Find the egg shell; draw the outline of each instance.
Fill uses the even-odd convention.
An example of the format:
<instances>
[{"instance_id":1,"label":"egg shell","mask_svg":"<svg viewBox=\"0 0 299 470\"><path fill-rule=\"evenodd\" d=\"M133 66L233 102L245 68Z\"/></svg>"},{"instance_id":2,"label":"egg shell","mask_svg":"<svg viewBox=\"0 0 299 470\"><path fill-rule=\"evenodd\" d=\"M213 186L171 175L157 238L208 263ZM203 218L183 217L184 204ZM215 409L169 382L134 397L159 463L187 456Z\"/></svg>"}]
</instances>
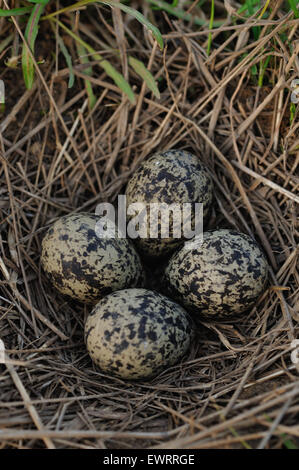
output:
<instances>
[{"instance_id":1,"label":"egg shell","mask_svg":"<svg viewBox=\"0 0 299 470\"><path fill-rule=\"evenodd\" d=\"M245 234L229 229L207 231L203 235L203 244L197 244L191 240L186 243L183 248L173 255L166 267L163 282L167 293L172 296L190 311L207 318L222 317L241 313L252 307L265 289L268 273L268 262L255 240Z\"/></svg>"},{"instance_id":2,"label":"egg shell","mask_svg":"<svg viewBox=\"0 0 299 470\"><path fill-rule=\"evenodd\" d=\"M204 164L194 155L187 151L171 149L167 151L155 154L150 158L142 163L128 182L126 190L127 206L134 203L142 203L146 205L147 209L147 236L136 239L136 245L143 254L149 257L155 257L168 254L176 249L179 245L183 243L183 237L174 238L171 233L169 237L161 238L161 225L159 225L159 232L157 238L149 237L149 204L157 203L178 204L191 203L193 206L192 220L194 224L194 203L203 203L203 216L206 217L211 207L213 196L213 185L212 180ZM157 212L152 205L151 209L153 213ZM128 218L129 222L133 216L129 214Z\"/></svg>"},{"instance_id":3,"label":"egg shell","mask_svg":"<svg viewBox=\"0 0 299 470\"><path fill-rule=\"evenodd\" d=\"M145 289L138 289L125 289L108 295L99 301L87 318L85 326L85 342L91 359L105 372L126 379L144 379L152 377L168 366L174 365L185 354L189 347L192 333L192 328L186 313L182 307L170 299L156 292Z\"/></svg>"},{"instance_id":4,"label":"egg shell","mask_svg":"<svg viewBox=\"0 0 299 470\"><path fill-rule=\"evenodd\" d=\"M82 302L94 303L108 293L127 287L135 287L142 284L144 274L140 259L131 241L124 238L106 238L100 237L96 229L96 225L99 219L96 215L84 213L66 215L57 220L48 230L42 242L42 249L41 262L42 266L55 288L60 292ZM106 232L113 236L115 227L111 221Z\"/></svg>"}]
</instances>

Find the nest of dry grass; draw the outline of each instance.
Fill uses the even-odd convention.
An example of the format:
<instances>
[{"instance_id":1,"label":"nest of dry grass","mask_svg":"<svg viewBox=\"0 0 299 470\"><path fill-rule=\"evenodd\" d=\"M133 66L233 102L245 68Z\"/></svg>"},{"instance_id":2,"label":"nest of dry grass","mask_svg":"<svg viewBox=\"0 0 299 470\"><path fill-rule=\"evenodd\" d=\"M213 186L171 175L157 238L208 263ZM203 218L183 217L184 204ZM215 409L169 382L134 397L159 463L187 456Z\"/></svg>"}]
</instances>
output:
<instances>
[{"instance_id":1,"label":"nest of dry grass","mask_svg":"<svg viewBox=\"0 0 299 470\"><path fill-rule=\"evenodd\" d=\"M298 48L291 52L279 37L282 30L294 45L298 44L298 21L282 13L278 2L270 17L257 23L263 28L257 42L250 35L253 19L239 26L228 21L214 32L211 55L206 56L208 30L173 20L159 12L159 24L167 47L160 52L148 33L124 16L116 20L121 31L130 29L130 48L146 63L159 84L162 98L155 99L136 74L129 77L137 96L137 106L132 106L100 69L95 67L91 79L99 100L93 110L88 110L81 66L75 64L76 86L67 90L67 70L48 57L46 30L40 53L47 61L40 67L44 81L39 77L32 91L25 91L20 71L1 67L1 78L6 81L7 97L6 112L0 123L0 337L6 346L7 362L0 366L0 443L2 448L192 448L270 448L299 447L299 390L298 367L291 359L292 341L299 338L298 315L298 230L296 208L298 201L298 109L290 124L290 83L299 75ZM210 227L233 227L256 238L266 253L271 268L270 285L255 307L236 322L199 323L196 340L183 362L165 371L151 381L130 383L103 374L91 362L83 341L83 325L89 308L67 300L51 288L40 268L41 240L48 226L58 217L71 212L94 211L98 202L115 200L139 162L156 151L175 147L188 150L200 157L208 167L215 183L215 201ZM251 72L252 66L264 60L270 53L272 58L262 88L255 85ZM119 39L111 29L105 29L105 38L117 47ZM95 40L103 34L95 22L90 25ZM126 75L126 59L123 53L121 66Z\"/></svg>"}]
</instances>

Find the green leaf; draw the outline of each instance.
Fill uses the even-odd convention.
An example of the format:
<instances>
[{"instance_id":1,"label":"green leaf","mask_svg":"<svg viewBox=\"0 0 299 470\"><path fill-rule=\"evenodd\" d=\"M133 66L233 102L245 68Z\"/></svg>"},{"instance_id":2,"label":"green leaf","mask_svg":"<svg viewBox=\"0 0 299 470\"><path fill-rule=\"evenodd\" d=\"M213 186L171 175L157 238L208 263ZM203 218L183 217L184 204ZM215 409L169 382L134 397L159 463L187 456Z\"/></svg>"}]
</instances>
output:
<instances>
[{"instance_id":1,"label":"green leaf","mask_svg":"<svg viewBox=\"0 0 299 470\"><path fill-rule=\"evenodd\" d=\"M153 76L149 70L147 69L143 63L137 59L133 57L129 56L129 63L135 71L145 82L148 87L154 94L159 100L160 97L160 93Z\"/></svg>"},{"instance_id":2,"label":"green leaf","mask_svg":"<svg viewBox=\"0 0 299 470\"><path fill-rule=\"evenodd\" d=\"M74 33L58 20L54 19L59 25L63 29L76 41L82 45L88 52L92 54L94 60L98 61L98 65L104 69L108 76L110 76L116 84L128 97L131 103L135 105L135 97L132 89L129 84L121 74L114 68L112 64L106 60L101 57L89 44L82 40L79 36Z\"/></svg>"},{"instance_id":3,"label":"green leaf","mask_svg":"<svg viewBox=\"0 0 299 470\"><path fill-rule=\"evenodd\" d=\"M27 13L32 11L32 7L24 7L22 8L16 8L8 10L2 9L0 9L0 17L17 16L23 15Z\"/></svg>"},{"instance_id":4,"label":"green leaf","mask_svg":"<svg viewBox=\"0 0 299 470\"><path fill-rule=\"evenodd\" d=\"M34 54L34 48L35 42L38 32L38 25L40 17L44 9L44 5L36 4L33 9L26 27L25 34L25 38L27 41L32 54ZM22 66L24 79L27 89L31 89L33 85L34 79L34 64L29 52L28 47L24 42L22 50Z\"/></svg>"}]
</instances>

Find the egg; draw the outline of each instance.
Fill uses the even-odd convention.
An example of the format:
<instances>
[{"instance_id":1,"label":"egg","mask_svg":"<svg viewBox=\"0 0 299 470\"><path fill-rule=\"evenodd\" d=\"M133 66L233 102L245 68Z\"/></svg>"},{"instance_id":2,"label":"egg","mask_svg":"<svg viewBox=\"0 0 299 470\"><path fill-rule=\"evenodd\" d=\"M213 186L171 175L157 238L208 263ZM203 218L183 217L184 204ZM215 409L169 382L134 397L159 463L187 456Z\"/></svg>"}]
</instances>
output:
<instances>
[{"instance_id":1,"label":"egg","mask_svg":"<svg viewBox=\"0 0 299 470\"><path fill-rule=\"evenodd\" d=\"M194 209L196 203L202 203L203 217L207 216L211 207L213 195L213 186L211 178L204 164L194 155L186 151L172 149L167 151L155 154L150 158L142 163L128 182L126 190L127 209L137 203L146 206L146 218L144 223L145 231L136 240L136 245L143 255L150 257L164 256L173 251L184 241L184 231L185 227L181 221L183 204L191 203L191 221L194 229L195 214ZM154 206L157 203L169 205L178 204L178 209L175 215L170 212L170 227L169 236L163 234L162 225L167 217L167 213L159 219L159 208ZM157 232L154 236L150 233L150 219L159 220ZM176 236L175 225L181 227L183 233ZM134 210L127 214L129 223L134 217ZM171 230L171 224L173 220L177 221Z\"/></svg>"},{"instance_id":2,"label":"egg","mask_svg":"<svg viewBox=\"0 0 299 470\"><path fill-rule=\"evenodd\" d=\"M124 379L147 379L157 374L162 370L178 362L189 348L192 332L192 328L186 313L183 308L165 296L151 290L139 288L121 290L108 295L99 301L87 318L85 326L85 341L90 357L101 370L108 373Z\"/></svg>"},{"instance_id":3,"label":"egg","mask_svg":"<svg viewBox=\"0 0 299 470\"><path fill-rule=\"evenodd\" d=\"M107 294L113 291L129 287L135 287L143 283L144 277L141 261L131 241L124 238L117 238L117 231L112 221L107 224L107 238L102 237L97 228L98 216L91 214L79 213L64 216L57 220L48 230L42 242L41 265L56 289L63 294L82 302L94 303Z\"/></svg>"},{"instance_id":4,"label":"egg","mask_svg":"<svg viewBox=\"0 0 299 470\"><path fill-rule=\"evenodd\" d=\"M241 313L252 307L264 290L267 282L268 266L265 256L254 239L243 233L228 229L223 229L204 232L202 244L190 239L183 248L173 255L166 268L163 280L165 284L166 292L191 311L207 318L223 317Z\"/></svg>"}]
</instances>

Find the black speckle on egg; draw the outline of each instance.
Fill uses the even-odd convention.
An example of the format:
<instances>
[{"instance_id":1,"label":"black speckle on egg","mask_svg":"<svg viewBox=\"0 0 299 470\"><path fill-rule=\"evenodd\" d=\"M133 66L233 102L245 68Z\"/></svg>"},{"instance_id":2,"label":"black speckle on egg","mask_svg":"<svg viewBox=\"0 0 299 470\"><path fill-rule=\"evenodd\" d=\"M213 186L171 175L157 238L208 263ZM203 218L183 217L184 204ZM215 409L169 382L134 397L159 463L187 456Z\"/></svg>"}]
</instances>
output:
<instances>
[{"instance_id":1,"label":"black speckle on egg","mask_svg":"<svg viewBox=\"0 0 299 470\"><path fill-rule=\"evenodd\" d=\"M166 297L156 292L145 289L134 288L121 290L108 295L97 303L92 312L88 317L85 326L85 338L88 351L93 361L104 371L126 379L144 379L154 376L164 368L175 364L185 354L189 347L192 333L192 328L186 312L182 307Z\"/></svg>"},{"instance_id":2,"label":"black speckle on egg","mask_svg":"<svg viewBox=\"0 0 299 470\"><path fill-rule=\"evenodd\" d=\"M124 238L100 238L96 232L96 224L99 219L96 215L83 213L60 217L49 229L42 242L41 264L55 288L62 293L83 302L94 303L107 294L120 289L142 285L144 274L140 259L131 241ZM109 230L114 234L116 230L112 221Z\"/></svg>"},{"instance_id":3,"label":"black speckle on egg","mask_svg":"<svg viewBox=\"0 0 299 470\"><path fill-rule=\"evenodd\" d=\"M182 215L182 210L183 204L188 203L192 204L191 220L194 225L194 213L195 203L203 203L203 215L206 217L211 207L213 195L213 187L212 180L205 166L201 163L197 157L186 151L176 150L172 149L161 153L156 153L149 159L143 162L133 175L129 181L126 190L127 206L133 203L141 203L145 204L147 212L147 238L137 238L135 242L139 250L145 255L149 257L163 256L175 250L179 245L183 243L184 237L174 238L173 233L172 220L174 220L170 212L170 232L168 238L161 238L161 223L158 224L158 237L154 238L150 237L149 229L150 209L150 203L156 203L177 204L180 208L180 215ZM159 214L152 206L151 209L157 216ZM130 221L133 216L127 216Z\"/></svg>"},{"instance_id":4,"label":"black speckle on egg","mask_svg":"<svg viewBox=\"0 0 299 470\"><path fill-rule=\"evenodd\" d=\"M265 257L255 240L247 235L233 230L224 229L204 232L202 244L194 245L192 241L186 243L184 247L172 256L165 270L163 281L167 293L191 311L206 318L223 317L241 313L252 307L265 289L268 275L268 265Z\"/></svg>"}]
</instances>

